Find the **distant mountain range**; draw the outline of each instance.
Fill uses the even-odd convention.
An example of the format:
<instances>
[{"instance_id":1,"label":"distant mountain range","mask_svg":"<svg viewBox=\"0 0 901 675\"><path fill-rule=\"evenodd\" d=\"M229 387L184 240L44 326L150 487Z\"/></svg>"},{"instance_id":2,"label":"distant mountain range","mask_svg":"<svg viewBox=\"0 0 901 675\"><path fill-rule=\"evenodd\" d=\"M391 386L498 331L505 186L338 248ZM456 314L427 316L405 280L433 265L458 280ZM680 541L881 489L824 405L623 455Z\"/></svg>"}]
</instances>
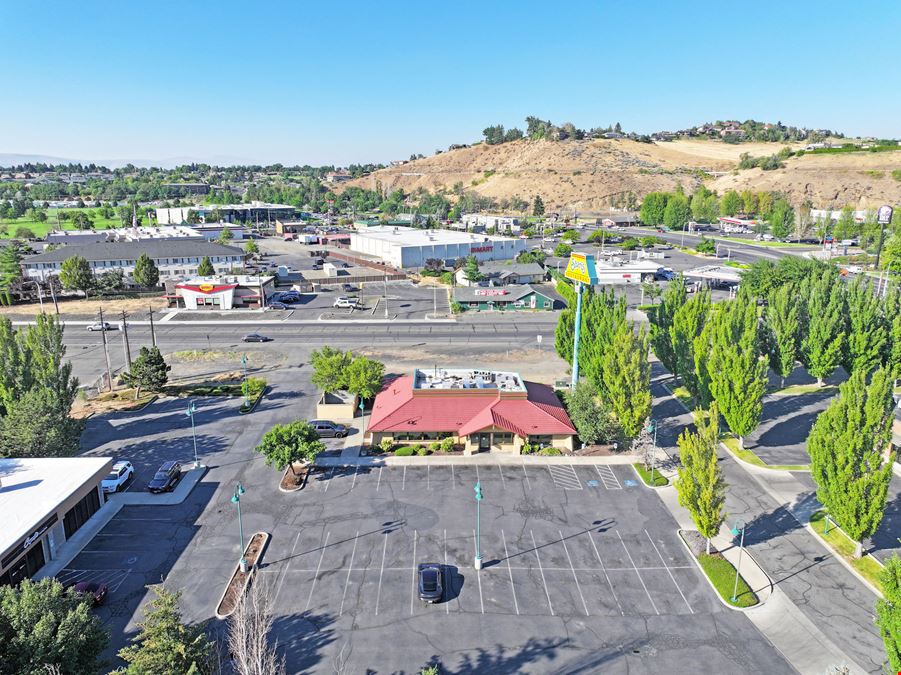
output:
<instances>
[{"instance_id":1,"label":"distant mountain range","mask_svg":"<svg viewBox=\"0 0 901 675\"><path fill-rule=\"evenodd\" d=\"M8 167L31 163L58 164L78 163L105 166L112 169L123 167L130 164L136 167L157 167L169 169L182 165L196 163L214 164L220 166L256 164L244 158L222 155L203 158L184 156L172 157L154 160L133 158L110 159L96 158L68 158L36 154L0 153L0 166Z\"/></svg>"}]
</instances>

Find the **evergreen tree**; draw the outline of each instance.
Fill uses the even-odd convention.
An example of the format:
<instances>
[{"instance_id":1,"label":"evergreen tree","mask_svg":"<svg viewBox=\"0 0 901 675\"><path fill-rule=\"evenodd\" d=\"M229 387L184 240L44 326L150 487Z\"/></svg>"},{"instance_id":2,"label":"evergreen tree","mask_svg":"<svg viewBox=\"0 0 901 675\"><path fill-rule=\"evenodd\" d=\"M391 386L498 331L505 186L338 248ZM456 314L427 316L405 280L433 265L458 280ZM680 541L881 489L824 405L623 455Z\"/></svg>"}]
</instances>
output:
<instances>
[{"instance_id":1,"label":"evergreen tree","mask_svg":"<svg viewBox=\"0 0 901 675\"><path fill-rule=\"evenodd\" d=\"M675 313L686 301L687 295L683 278L681 274L671 282L663 293L654 313L651 325L650 339L653 351L662 364L674 375L679 375L670 331Z\"/></svg>"},{"instance_id":2,"label":"evergreen tree","mask_svg":"<svg viewBox=\"0 0 901 675\"><path fill-rule=\"evenodd\" d=\"M18 245L11 244L0 248L0 304L7 305L11 304L12 300L10 290L13 284L22 278L22 273L20 264L22 256Z\"/></svg>"},{"instance_id":3,"label":"evergreen tree","mask_svg":"<svg viewBox=\"0 0 901 675\"><path fill-rule=\"evenodd\" d=\"M901 672L901 560L896 553L886 563L880 575L884 598L877 599L876 606L876 622L882 636L891 672Z\"/></svg>"},{"instance_id":4,"label":"evergreen tree","mask_svg":"<svg viewBox=\"0 0 901 675\"><path fill-rule=\"evenodd\" d=\"M171 368L165 361L158 347L155 346L151 348L141 347L139 355L132 364L130 371L126 374L126 379L135 389L135 399L139 399L142 388L154 392L160 392L168 380L168 373Z\"/></svg>"},{"instance_id":5,"label":"evergreen tree","mask_svg":"<svg viewBox=\"0 0 901 675\"><path fill-rule=\"evenodd\" d=\"M605 402L613 412L625 436L630 439L637 437L650 413L652 401L650 390L650 369L648 361L648 338L643 326L636 331L633 323L621 322L618 326L609 349L604 354L601 371L604 387L608 393L605 398Z\"/></svg>"},{"instance_id":6,"label":"evergreen tree","mask_svg":"<svg viewBox=\"0 0 901 675\"><path fill-rule=\"evenodd\" d=\"M235 237L231 231L228 227L224 227L220 233L219 237L217 238L217 242L221 244L226 245Z\"/></svg>"},{"instance_id":7,"label":"evergreen tree","mask_svg":"<svg viewBox=\"0 0 901 675\"><path fill-rule=\"evenodd\" d=\"M159 271L154 262L147 254L142 253L136 261L133 277L135 283L145 288L155 288L159 283Z\"/></svg>"},{"instance_id":8,"label":"evergreen tree","mask_svg":"<svg viewBox=\"0 0 901 675\"><path fill-rule=\"evenodd\" d=\"M718 460L717 451L719 440L718 419L719 415L717 405L713 403L708 414L699 409L694 412L695 423L697 431L692 433L686 427L678 439L679 455L681 463L675 483L679 504L688 510L699 533L707 539L707 551L709 555L711 539L717 535L726 517L724 509L726 486Z\"/></svg>"},{"instance_id":9,"label":"evergreen tree","mask_svg":"<svg viewBox=\"0 0 901 675\"><path fill-rule=\"evenodd\" d=\"M467 256L463 269L464 278L470 283L473 284L477 283L485 277L480 271L477 259L473 256Z\"/></svg>"},{"instance_id":10,"label":"evergreen tree","mask_svg":"<svg viewBox=\"0 0 901 675\"><path fill-rule=\"evenodd\" d=\"M831 273L825 272L818 277L806 280L802 288L802 294L806 299L806 308L807 331L802 343L802 355L808 371L822 385L840 363L845 339L845 322L843 293L840 282Z\"/></svg>"},{"instance_id":11,"label":"evergreen tree","mask_svg":"<svg viewBox=\"0 0 901 675\"><path fill-rule=\"evenodd\" d=\"M252 255L259 253L259 247L254 239L248 239L245 245L245 252Z\"/></svg>"},{"instance_id":12,"label":"evergreen tree","mask_svg":"<svg viewBox=\"0 0 901 675\"><path fill-rule=\"evenodd\" d=\"M94 278L92 270L89 263L84 257L77 255L73 255L63 261L59 277L62 284L66 289L83 291L86 298L94 283Z\"/></svg>"},{"instance_id":13,"label":"evergreen tree","mask_svg":"<svg viewBox=\"0 0 901 675\"><path fill-rule=\"evenodd\" d=\"M581 380L574 389L565 393L566 410L578 433L581 441L586 444L607 443L615 441L620 436L618 424L611 414L607 406L599 399L597 390L590 380Z\"/></svg>"},{"instance_id":14,"label":"evergreen tree","mask_svg":"<svg viewBox=\"0 0 901 675\"><path fill-rule=\"evenodd\" d=\"M676 310L669 330L676 371L681 378L684 385L696 399L701 400L701 388L695 370L695 353L694 348L697 338L701 335L710 312L711 303L709 291L705 290L695 294Z\"/></svg>"},{"instance_id":15,"label":"evergreen tree","mask_svg":"<svg viewBox=\"0 0 901 675\"><path fill-rule=\"evenodd\" d=\"M874 372L868 386L865 371L856 370L840 388L840 394L816 420L807 439L807 446L811 459L811 473L817 485L817 496L829 514L852 540L857 541L856 556L861 557L863 539L875 533L883 517L889 483L891 479L894 453L889 453L888 461L884 461L884 450L890 441L893 407L891 373L881 368Z\"/></svg>"},{"instance_id":16,"label":"evergreen tree","mask_svg":"<svg viewBox=\"0 0 901 675\"><path fill-rule=\"evenodd\" d=\"M603 360L612 347L615 335L621 325L626 323L626 303L624 295L617 299L612 288L596 292L587 289L583 290L582 324L580 335L579 357L581 371L594 385L604 400L609 400L610 393L603 376Z\"/></svg>"},{"instance_id":17,"label":"evergreen tree","mask_svg":"<svg viewBox=\"0 0 901 675\"><path fill-rule=\"evenodd\" d=\"M545 206L543 201L540 195L535 195L533 202L532 208L533 216L540 217L544 216L545 212Z\"/></svg>"},{"instance_id":18,"label":"evergreen tree","mask_svg":"<svg viewBox=\"0 0 901 675\"><path fill-rule=\"evenodd\" d=\"M870 281L861 275L848 286L846 298L848 329L843 364L845 370L849 373L859 369L867 374L880 364L885 351L889 345L889 328L883 313L883 304L875 294Z\"/></svg>"},{"instance_id":19,"label":"evergreen tree","mask_svg":"<svg viewBox=\"0 0 901 675\"><path fill-rule=\"evenodd\" d=\"M215 270L209 257L210 256L205 256L201 261L198 267L197 272L198 276L203 277L209 277L215 275Z\"/></svg>"},{"instance_id":20,"label":"evergreen tree","mask_svg":"<svg viewBox=\"0 0 901 675\"><path fill-rule=\"evenodd\" d=\"M758 323L756 303L740 296L737 300L722 302L711 318L710 354L707 366L710 379L710 391L731 431L738 437L739 445L743 449L743 437L755 429L759 423L762 412L762 401L767 382L765 361L761 360L757 333Z\"/></svg>"},{"instance_id":21,"label":"evergreen tree","mask_svg":"<svg viewBox=\"0 0 901 675\"><path fill-rule=\"evenodd\" d=\"M800 335L801 305L798 299L798 290L796 285L785 285L776 289L770 294L769 301L764 314L766 343L770 366L781 378L781 386L784 386L785 378L792 374L799 351Z\"/></svg>"}]
</instances>

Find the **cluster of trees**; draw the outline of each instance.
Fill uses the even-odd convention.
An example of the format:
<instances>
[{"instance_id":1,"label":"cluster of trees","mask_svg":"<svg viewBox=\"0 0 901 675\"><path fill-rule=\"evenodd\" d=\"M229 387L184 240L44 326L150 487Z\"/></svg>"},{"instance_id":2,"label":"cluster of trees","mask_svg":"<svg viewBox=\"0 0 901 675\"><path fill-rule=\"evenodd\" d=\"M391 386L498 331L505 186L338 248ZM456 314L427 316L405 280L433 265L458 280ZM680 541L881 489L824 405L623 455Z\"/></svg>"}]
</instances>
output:
<instances>
[{"instance_id":1,"label":"cluster of trees","mask_svg":"<svg viewBox=\"0 0 901 675\"><path fill-rule=\"evenodd\" d=\"M753 157L748 153L741 153L738 169L743 169L760 168L765 171L769 170L773 170L784 167L784 160L790 157L794 154L789 147L785 147L777 153L762 157Z\"/></svg>"},{"instance_id":2,"label":"cluster of trees","mask_svg":"<svg viewBox=\"0 0 901 675\"><path fill-rule=\"evenodd\" d=\"M120 269L109 270L96 276L90 264L83 256L73 255L62 262L59 278L62 287L69 290L82 292L87 297L91 292L110 293L122 291L126 286L124 272ZM159 285L159 271L152 259L143 253L136 262L132 278L137 285L146 288L153 288ZM205 257L198 267L198 275L203 276L213 276L215 272L209 257Z\"/></svg>"},{"instance_id":3,"label":"cluster of trees","mask_svg":"<svg viewBox=\"0 0 901 675\"><path fill-rule=\"evenodd\" d=\"M532 140L552 140L556 141L568 139L580 140L590 138L600 138L603 134L611 132L622 133L622 127L619 122L605 127L597 127L587 130L577 128L572 122L566 122L560 125L555 125L549 120L543 120L534 116L530 116L525 118L526 126L525 134L521 129L515 127L505 130L504 126L500 124L487 127L482 131L486 144L493 145L517 140L527 137Z\"/></svg>"},{"instance_id":4,"label":"cluster of trees","mask_svg":"<svg viewBox=\"0 0 901 675\"><path fill-rule=\"evenodd\" d=\"M0 317L0 457L57 457L70 456L78 451L82 425L81 421L72 419L69 414L78 389L78 380L72 376L72 366L65 358L66 349L63 340L63 328L54 316L39 313L34 324L21 331L15 330L7 317Z\"/></svg>"},{"instance_id":5,"label":"cluster of trees","mask_svg":"<svg viewBox=\"0 0 901 675\"><path fill-rule=\"evenodd\" d=\"M313 368L312 383L325 392L344 390L356 395L363 399L372 399L381 390L384 373L384 364L376 360L361 355L356 357L351 351L344 352L325 345L321 350L313 350L310 361Z\"/></svg>"},{"instance_id":6,"label":"cluster of trees","mask_svg":"<svg viewBox=\"0 0 901 675\"><path fill-rule=\"evenodd\" d=\"M746 142L785 142L805 140L816 141L831 137L844 137L841 133L826 129L812 130L803 127L787 126L778 121L774 124L762 122L751 119L743 122L737 122L737 128L744 131L744 135L729 135L722 137L724 141L733 143ZM719 138L719 130L725 127L726 123L722 121L717 121L712 124L702 125L710 128L707 134Z\"/></svg>"},{"instance_id":7,"label":"cluster of trees","mask_svg":"<svg viewBox=\"0 0 901 675\"><path fill-rule=\"evenodd\" d=\"M499 124L498 125L490 126L483 130L483 134L486 144L493 145L518 140L524 137L522 130L514 127L505 131L504 126Z\"/></svg>"},{"instance_id":8,"label":"cluster of trees","mask_svg":"<svg viewBox=\"0 0 901 675\"><path fill-rule=\"evenodd\" d=\"M590 417L578 413L572 419L583 442L612 442L616 437L628 441L638 437L651 410L650 371L648 360L648 335L644 327L638 327L626 319L626 303L624 297L616 298L612 289L599 291L587 286L583 291L579 354L580 371L586 378L568 398L578 395L578 401L592 400L595 406ZM576 290L568 282L560 282L556 287L567 302L567 309L562 312L555 330L555 349L559 356L570 363L573 357L575 322ZM596 429L605 429L605 435L599 438ZM578 391L582 387L590 387L588 393ZM595 420L589 425L585 419Z\"/></svg>"}]
</instances>

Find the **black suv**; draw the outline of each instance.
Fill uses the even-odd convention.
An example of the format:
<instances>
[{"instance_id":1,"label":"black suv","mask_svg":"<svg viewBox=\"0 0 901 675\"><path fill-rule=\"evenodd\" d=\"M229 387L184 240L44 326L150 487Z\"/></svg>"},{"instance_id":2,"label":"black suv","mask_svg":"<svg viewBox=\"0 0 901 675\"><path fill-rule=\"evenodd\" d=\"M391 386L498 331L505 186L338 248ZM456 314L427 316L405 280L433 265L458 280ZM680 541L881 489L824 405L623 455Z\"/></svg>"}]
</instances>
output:
<instances>
[{"instance_id":1,"label":"black suv","mask_svg":"<svg viewBox=\"0 0 901 675\"><path fill-rule=\"evenodd\" d=\"M176 461L168 461L163 463L147 486L148 491L154 493L158 493L172 490L181 478L181 464Z\"/></svg>"}]
</instances>

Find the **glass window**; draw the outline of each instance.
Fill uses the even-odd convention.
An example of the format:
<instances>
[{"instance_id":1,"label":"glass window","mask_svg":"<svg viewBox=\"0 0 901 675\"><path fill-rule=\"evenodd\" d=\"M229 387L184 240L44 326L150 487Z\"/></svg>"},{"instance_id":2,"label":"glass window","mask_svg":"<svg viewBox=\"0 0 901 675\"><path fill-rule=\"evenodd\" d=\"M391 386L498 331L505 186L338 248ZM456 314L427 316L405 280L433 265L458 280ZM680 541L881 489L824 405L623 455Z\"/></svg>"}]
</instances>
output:
<instances>
[{"instance_id":1,"label":"glass window","mask_svg":"<svg viewBox=\"0 0 901 675\"><path fill-rule=\"evenodd\" d=\"M92 489L88 494L67 512L64 518L64 527L66 539L70 538L100 507L99 497L96 489Z\"/></svg>"},{"instance_id":2,"label":"glass window","mask_svg":"<svg viewBox=\"0 0 901 675\"><path fill-rule=\"evenodd\" d=\"M498 445L503 444L509 444L513 443L513 434L504 432L503 433L495 432L493 435L493 440L494 444Z\"/></svg>"}]
</instances>

